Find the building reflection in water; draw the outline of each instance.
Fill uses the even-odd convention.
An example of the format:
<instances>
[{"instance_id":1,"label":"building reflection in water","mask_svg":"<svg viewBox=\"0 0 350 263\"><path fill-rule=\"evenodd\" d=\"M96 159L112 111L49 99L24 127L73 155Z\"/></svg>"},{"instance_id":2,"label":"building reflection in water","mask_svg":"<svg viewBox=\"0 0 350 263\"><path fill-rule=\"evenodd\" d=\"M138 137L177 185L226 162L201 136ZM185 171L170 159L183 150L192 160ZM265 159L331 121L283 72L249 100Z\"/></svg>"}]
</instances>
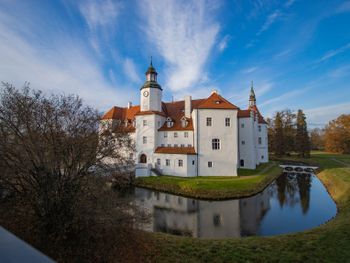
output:
<instances>
[{"instance_id":1,"label":"building reflection in water","mask_svg":"<svg viewBox=\"0 0 350 263\"><path fill-rule=\"evenodd\" d=\"M138 188L135 189L135 200L151 214L152 218L148 224L142 227L146 230L156 232L161 232L183 236L216 238L250 236L259 234L260 225L264 218L269 212L271 199L277 199L282 209L284 206L293 207L298 204L300 205L303 213L307 213L309 207L310 197L310 189L312 181L311 175L298 175L284 174L263 191L258 194L248 198L220 201L207 201L199 200Z\"/></svg>"}]
</instances>

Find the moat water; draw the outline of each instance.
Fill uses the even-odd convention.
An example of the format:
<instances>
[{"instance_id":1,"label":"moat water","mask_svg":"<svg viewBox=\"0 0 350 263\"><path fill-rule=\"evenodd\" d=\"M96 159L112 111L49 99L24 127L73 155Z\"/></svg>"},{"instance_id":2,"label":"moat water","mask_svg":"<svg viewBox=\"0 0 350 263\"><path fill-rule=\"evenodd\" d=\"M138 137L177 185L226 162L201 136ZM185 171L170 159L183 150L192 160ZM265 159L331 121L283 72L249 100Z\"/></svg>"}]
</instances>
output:
<instances>
[{"instance_id":1,"label":"moat water","mask_svg":"<svg viewBox=\"0 0 350 263\"><path fill-rule=\"evenodd\" d=\"M142 230L167 233L177 235L205 238L219 238L253 236L271 236L308 230L318 226L333 218L337 212L335 203L320 180L314 174L288 174L284 173L274 181L262 192L247 198L218 201L205 201L139 188L135 188L129 197L150 214L150 219L148 223L142 225Z\"/></svg>"}]
</instances>

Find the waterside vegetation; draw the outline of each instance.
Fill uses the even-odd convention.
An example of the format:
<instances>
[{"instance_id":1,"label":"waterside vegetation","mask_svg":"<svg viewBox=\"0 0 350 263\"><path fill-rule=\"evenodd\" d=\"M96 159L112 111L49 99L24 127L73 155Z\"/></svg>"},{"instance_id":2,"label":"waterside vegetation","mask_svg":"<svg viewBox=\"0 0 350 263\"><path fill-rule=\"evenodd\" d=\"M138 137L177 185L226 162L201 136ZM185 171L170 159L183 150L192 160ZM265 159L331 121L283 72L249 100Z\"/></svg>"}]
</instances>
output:
<instances>
[{"instance_id":1,"label":"waterside vegetation","mask_svg":"<svg viewBox=\"0 0 350 263\"><path fill-rule=\"evenodd\" d=\"M238 176L224 176L220 177L214 176L202 176L190 178L176 177L172 176L142 177L136 178L135 185L137 186L184 196L201 199L215 200L235 198L245 197L253 195L261 191L281 173L281 169L276 161L271 161L271 162L259 165L257 169L253 170L245 169L238 169Z\"/></svg>"},{"instance_id":2,"label":"waterside vegetation","mask_svg":"<svg viewBox=\"0 0 350 263\"><path fill-rule=\"evenodd\" d=\"M305 159L290 157L287 159L295 161L301 161L319 165L320 169L317 175L324 184L332 197L338 205L338 213L336 217L323 225L308 231L293 234L270 237L253 237L215 240L211 239L200 239L184 237L179 237L162 234L150 234L153 238L150 245L154 247L153 254L149 255L151 258L156 257L158 262L270 262L348 262L350 255L350 155L331 154L327 154L319 152L313 152L310 159Z\"/></svg>"}]
</instances>

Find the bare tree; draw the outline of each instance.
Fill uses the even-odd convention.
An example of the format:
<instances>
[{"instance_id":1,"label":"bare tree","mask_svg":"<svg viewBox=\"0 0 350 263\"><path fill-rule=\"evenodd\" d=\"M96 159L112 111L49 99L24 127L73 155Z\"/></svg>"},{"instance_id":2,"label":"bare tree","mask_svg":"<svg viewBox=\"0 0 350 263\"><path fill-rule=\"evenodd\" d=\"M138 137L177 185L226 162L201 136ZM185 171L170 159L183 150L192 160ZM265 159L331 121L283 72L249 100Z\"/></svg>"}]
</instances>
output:
<instances>
[{"instance_id":1,"label":"bare tree","mask_svg":"<svg viewBox=\"0 0 350 263\"><path fill-rule=\"evenodd\" d=\"M126 240L116 240L117 237L125 236L132 231L131 226L135 221L136 209L128 204L120 202L113 192L106 190L105 180L91 171L106 168L105 159L110 158L115 160L118 164L130 161L124 154L125 149L133 150L133 145L129 135L121 128L116 128L111 132L98 133L98 128L100 116L96 110L83 105L81 99L75 96L45 96L39 91L32 90L26 85L21 91L8 84L3 84L0 96L0 165L1 171L0 178L1 186L13 194L11 217L2 217L2 223L19 215L12 211L24 211L19 217L27 215L23 220L29 224L37 246L57 258L63 260L70 255L78 255L76 249L80 249L79 258L89 256L89 260L93 260L99 251L100 255L109 255L115 251L116 244L125 244ZM107 235L111 241L102 241ZM78 244L79 248L71 249Z\"/></svg>"}]
</instances>

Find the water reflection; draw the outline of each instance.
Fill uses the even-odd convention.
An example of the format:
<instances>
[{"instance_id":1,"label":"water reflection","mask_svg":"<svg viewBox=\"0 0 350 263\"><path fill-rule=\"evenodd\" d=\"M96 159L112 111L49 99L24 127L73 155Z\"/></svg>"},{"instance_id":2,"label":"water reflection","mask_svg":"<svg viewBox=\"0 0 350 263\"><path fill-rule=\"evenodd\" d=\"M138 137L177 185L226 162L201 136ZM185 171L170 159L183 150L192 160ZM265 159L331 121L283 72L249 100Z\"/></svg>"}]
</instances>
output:
<instances>
[{"instance_id":1,"label":"water reflection","mask_svg":"<svg viewBox=\"0 0 350 263\"><path fill-rule=\"evenodd\" d=\"M310 192L312 180L312 174L301 174L285 173L275 180L275 185L271 184L271 188L278 188L272 192L277 192L278 198L279 203L281 208L285 205L293 207L297 205L301 204L302 213L306 214L308 210L309 206L310 198Z\"/></svg>"},{"instance_id":2,"label":"water reflection","mask_svg":"<svg viewBox=\"0 0 350 263\"><path fill-rule=\"evenodd\" d=\"M139 188L135 189L134 196L137 203L152 214L152 219L149 224L142 226L145 230L186 236L215 238L248 236L255 235L273 235L304 230L318 225L333 217L337 213L335 204L328 194L321 182L314 175L308 174L297 175L293 174L283 174L261 193L248 198L223 201L209 201L197 200L169 194Z\"/></svg>"}]
</instances>

